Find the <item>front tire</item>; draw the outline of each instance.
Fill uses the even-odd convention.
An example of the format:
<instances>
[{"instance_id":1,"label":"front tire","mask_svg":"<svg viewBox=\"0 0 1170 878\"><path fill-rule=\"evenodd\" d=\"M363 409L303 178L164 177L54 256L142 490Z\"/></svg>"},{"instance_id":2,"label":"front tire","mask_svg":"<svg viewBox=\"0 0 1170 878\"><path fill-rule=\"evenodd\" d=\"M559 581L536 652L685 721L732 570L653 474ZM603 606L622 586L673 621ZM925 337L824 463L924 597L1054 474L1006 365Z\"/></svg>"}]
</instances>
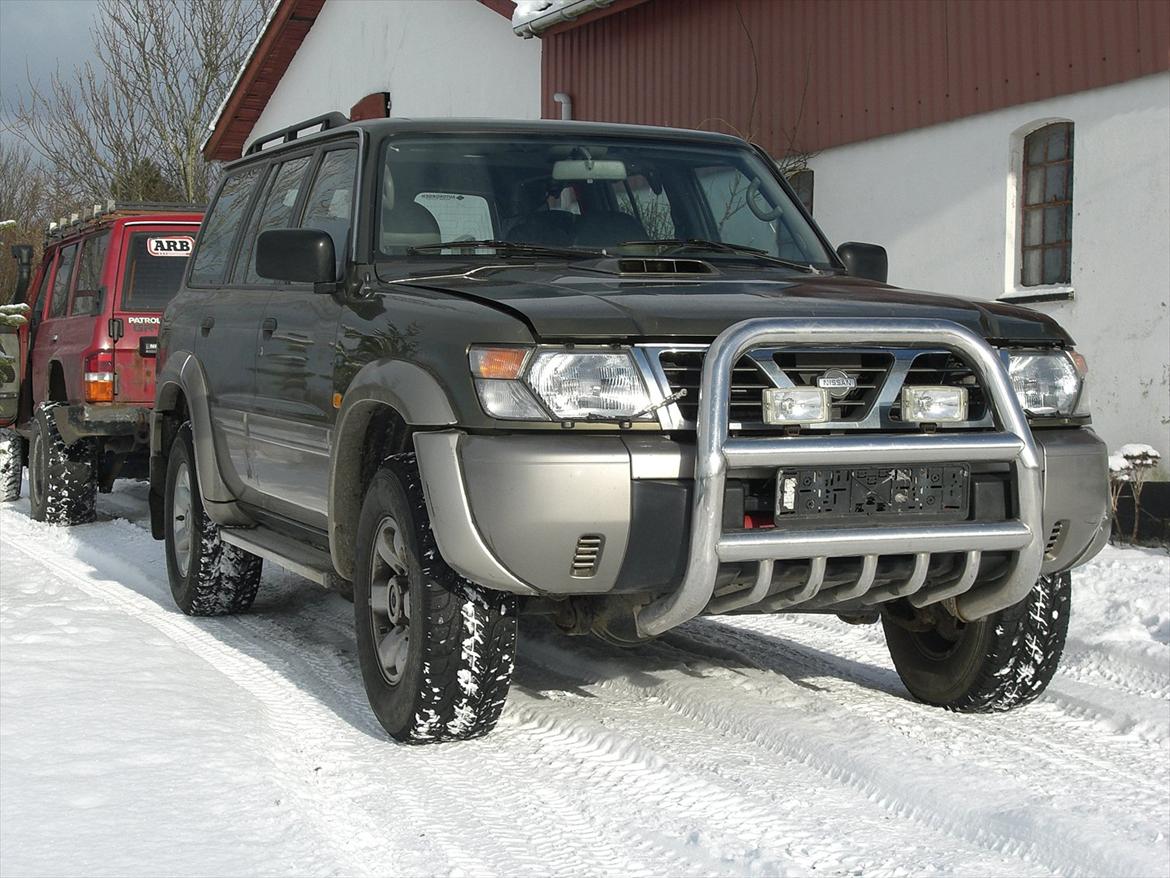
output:
<instances>
[{"instance_id":1,"label":"front tire","mask_svg":"<svg viewBox=\"0 0 1170 878\"><path fill-rule=\"evenodd\" d=\"M1032 702L1044 692L1055 672L1066 640L1071 602L1071 578L1068 572L1040 578L1024 601L978 621L963 623L937 604L912 614L888 608L882 618L888 647L896 670L911 694L920 701L959 712L984 713L1007 711Z\"/></svg>"},{"instance_id":2,"label":"front tire","mask_svg":"<svg viewBox=\"0 0 1170 878\"><path fill-rule=\"evenodd\" d=\"M198 485L194 448L190 425L185 423L178 431L169 455L164 500L165 553L169 582L175 602L185 614L193 616L219 616L246 611L253 603L260 583L262 558L222 541L219 528L206 513Z\"/></svg>"},{"instance_id":3,"label":"front tire","mask_svg":"<svg viewBox=\"0 0 1170 878\"><path fill-rule=\"evenodd\" d=\"M84 439L67 446L58 431L52 412L61 403L42 403L35 412L34 428L29 451L29 488L30 514L33 519L51 524L67 526L92 522L96 514L97 476L98 462L95 442L91 439Z\"/></svg>"},{"instance_id":4,"label":"front tire","mask_svg":"<svg viewBox=\"0 0 1170 878\"><path fill-rule=\"evenodd\" d=\"M0 503L18 500L21 494L23 467L24 439L12 429L0 429Z\"/></svg>"},{"instance_id":5,"label":"front tire","mask_svg":"<svg viewBox=\"0 0 1170 878\"><path fill-rule=\"evenodd\" d=\"M354 586L355 624L360 665L369 702L380 724L395 740L412 744L471 739L485 734L496 725L506 699L514 662L517 623L515 597L484 589L457 575L439 556L431 529L413 454L388 458L367 491L358 524Z\"/></svg>"}]
</instances>

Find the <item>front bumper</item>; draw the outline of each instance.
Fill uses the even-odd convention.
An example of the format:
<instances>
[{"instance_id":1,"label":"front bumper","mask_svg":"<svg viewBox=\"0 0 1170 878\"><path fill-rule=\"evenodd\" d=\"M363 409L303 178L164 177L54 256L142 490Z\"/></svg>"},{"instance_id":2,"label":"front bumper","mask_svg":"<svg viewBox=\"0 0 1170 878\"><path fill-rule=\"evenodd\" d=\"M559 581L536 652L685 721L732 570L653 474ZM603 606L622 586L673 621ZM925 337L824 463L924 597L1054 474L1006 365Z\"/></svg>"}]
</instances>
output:
<instances>
[{"instance_id":1,"label":"front bumper","mask_svg":"<svg viewBox=\"0 0 1170 878\"><path fill-rule=\"evenodd\" d=\"M149 429L150 409L139 406L111 404L74 404L54 407L52 411L58 431L66 444L70 445L84 438L99 437L128 437L136 444L145 446L149 444Z\"/></svg>"},{"instance_id":2,"label":"front bumper","mask_svg":"<svg viewBox=\"0 0 1170 878\"><path fill-rule=\"evenodd\" d=\"M919 321L883 327L883 340L953 345L979 366L997 407L998 432L732 438L715 405L705 405L696 446L661 435L521 434L486 436L449 431L414 436L434 533L442 556L459 573L486 586L522 594L566 595L641 592L657 596L640 613L642 632L654 635L702 612L840 607L906 597L920 606L953 598L959 611L972 619L1018 602L1041 574L1066 569L1091 557L1107 537L1105 449L1087 428L1029 431L995 355L985 342L949 323ZM962 523L744 530L741 508L734 507L734 478L743 471L799 465L928 463L965 460L1004 479L997 510L985 508ZM710 349L702 399L719 398L715 372L758 339L762 322L767 342L784 341L788 321L752 321L746 334ZM859 328L821 320L822 332L849 344ZM581 576L580 549L601 545L597 564Z\"/></svg>"}]
</instances>

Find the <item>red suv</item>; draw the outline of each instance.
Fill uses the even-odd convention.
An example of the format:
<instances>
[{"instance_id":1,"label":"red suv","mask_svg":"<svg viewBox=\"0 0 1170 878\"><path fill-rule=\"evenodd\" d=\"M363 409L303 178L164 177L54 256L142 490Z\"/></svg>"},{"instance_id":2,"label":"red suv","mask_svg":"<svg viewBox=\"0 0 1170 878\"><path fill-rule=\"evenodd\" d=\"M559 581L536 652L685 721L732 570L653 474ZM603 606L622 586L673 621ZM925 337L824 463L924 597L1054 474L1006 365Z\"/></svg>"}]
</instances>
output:
<instances>
[{"instance_id":1,"label":"red suv","mask_svg":"<svg viewBox=\"0 0 1170 878\"><path fill-rule=\"evenodd\" d=\"M75 524L93 520L96 490L108 491L118 477L146 477L148 469L149 413L155 395L155 362L161 314L178 288L203 215L195 208L171 205L132 205L96 211L86 220L51 226L40 266L33 272L31 246L13 247L19 270L15 302L29 305L24 325L0 327L0 369L0 468L0 500L14 500L20 495L22 466L28 463L30 509L34 519L60 524Z\"/></svg>"}]
</instances>

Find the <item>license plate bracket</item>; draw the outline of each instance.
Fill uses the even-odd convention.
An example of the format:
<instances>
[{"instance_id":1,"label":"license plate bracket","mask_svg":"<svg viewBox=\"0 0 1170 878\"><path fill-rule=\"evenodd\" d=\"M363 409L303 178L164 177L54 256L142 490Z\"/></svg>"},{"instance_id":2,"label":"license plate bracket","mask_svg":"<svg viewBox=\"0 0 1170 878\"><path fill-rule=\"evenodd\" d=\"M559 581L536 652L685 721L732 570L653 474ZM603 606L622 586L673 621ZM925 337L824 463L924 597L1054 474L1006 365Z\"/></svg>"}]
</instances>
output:
<instances>
[{"instance_id":1,"label":"license plate bracket","mask_svg":"<svg viewBox=\"0 0 1170 878\"><path fill-rule=\"evenodd\" d=\"M969 516L971 469L967 463L934 465L795 468L781 469L777 474L775 512L776 524L788 521L814 519L842 522L911 517L938 520L964 520Z\"/></svg>"}]
</instances>

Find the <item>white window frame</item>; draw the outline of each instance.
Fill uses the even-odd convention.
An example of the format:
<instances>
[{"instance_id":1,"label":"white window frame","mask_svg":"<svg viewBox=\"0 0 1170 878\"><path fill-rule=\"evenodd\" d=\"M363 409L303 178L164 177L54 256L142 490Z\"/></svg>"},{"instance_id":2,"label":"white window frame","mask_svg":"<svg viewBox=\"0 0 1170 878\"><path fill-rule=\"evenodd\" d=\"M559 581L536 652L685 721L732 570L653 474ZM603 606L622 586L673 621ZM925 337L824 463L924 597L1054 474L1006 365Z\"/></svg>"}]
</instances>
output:
<instances>
[{"instance_id":1,"label":"white window frame","mask_svg":"<svg viewBox=\"0 0 1170 878\"><path fill-rule=\"evenodd\" d=\"M1069 123L1073 125L1074 145L1077 128L1072 118L1053 116L1030 121L1012 133L1009 140L1009 158L1007 178L1005 216L1006 220L1004 293L999 297L999 301L1022 302L1066 301L1074 298L1075 254L1070 268L1070 283L1027 286L1021 285L1022 195L1024 155L1024 142L1028 135L1052 123ZM1072 185L1074 212L1077 193L1077 154L1074 147L1072 166ZM1072 253L1077 253L1075 236L1077 227L1074 222Z\"/></svg>"}]
</instances>

